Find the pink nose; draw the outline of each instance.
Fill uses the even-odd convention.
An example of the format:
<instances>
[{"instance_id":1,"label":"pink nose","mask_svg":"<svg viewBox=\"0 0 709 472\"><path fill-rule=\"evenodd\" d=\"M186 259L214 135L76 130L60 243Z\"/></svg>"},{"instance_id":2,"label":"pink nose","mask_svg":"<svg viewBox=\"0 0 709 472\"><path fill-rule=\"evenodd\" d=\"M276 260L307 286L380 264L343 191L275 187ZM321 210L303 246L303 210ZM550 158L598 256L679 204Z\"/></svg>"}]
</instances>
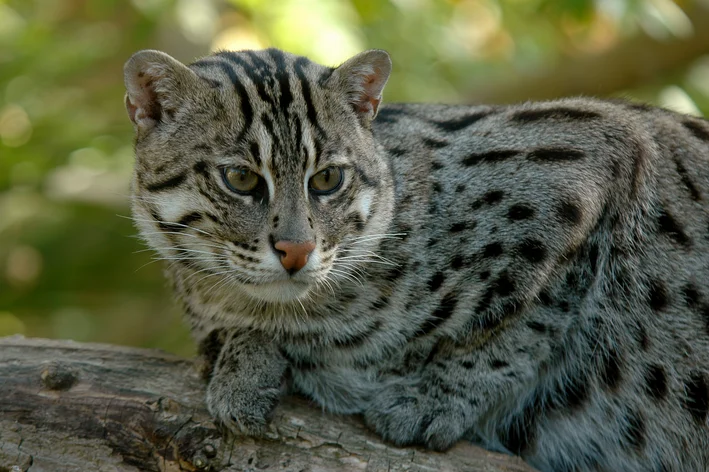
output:
<instances>
[{"instance_id":1,"label":"pink nose","mask_svg":"<svg viewBox=\"0 0 709 472\"><path fill-rule=\"evenodd\" d=\"M279 241L274 244L276 251L280 253L280 261L285 270L292 274L293 274L303 268L307 264L309 254L316 248L315 242L303 242Z\"/></svg>"}]
</instances>

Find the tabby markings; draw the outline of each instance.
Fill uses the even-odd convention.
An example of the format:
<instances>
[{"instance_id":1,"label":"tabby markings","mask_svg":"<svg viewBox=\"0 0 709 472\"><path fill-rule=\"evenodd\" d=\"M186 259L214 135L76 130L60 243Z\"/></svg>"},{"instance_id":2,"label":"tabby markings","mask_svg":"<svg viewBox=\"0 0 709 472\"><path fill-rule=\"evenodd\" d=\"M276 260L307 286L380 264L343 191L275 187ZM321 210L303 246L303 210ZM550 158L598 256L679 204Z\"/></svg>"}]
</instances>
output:
<instances>
[{"instance_id":1,"label":"tabby markings","mask_svg":"<svg viewBox=\"0 0 709 472\"><path fill-rule=\"evenodd\" d=\"M582 121L599 119L603 116L596 112L588 110L583 110L567 107L556 107L554 108L525 110L515 112L510 119L517 122L526 123L542 120L552 119L557 120L561 119Z\"/></svg>"},{"instance_id":2,"label":"tabby markings","mask_svg":"<svg viewBox=\"0 0 709 472\"><path fill-rule=\"evenodd\" d=\"M703 425L706 421L709 410L709 389L705 376L699 372L693 372L684 385L686 398L685 399L684 405L696 422Z\"/></svg>"},{"instance_id":3,"label":"tabby markings","mask_svg":"<svg viewBox=\"0 0 709 472\"><path fill-rule=\"evenodd\" d=\"M653 398L658 401L663 399L666 397L668 390L667 377L663 368L659 365L651 365L648 370L645 379L646 386L645 391Z\"/></svg>"},{"instance_id":4,"label":"tabby markings","mask_svg":"<svg viewBox=\"0 0 709 472\"><path fill-rule=\"evenodd\" d=\"M709 128L698 121L688 119L682 123L684 127L688 130L697 138L705 142L709 142Z\"/></svg>"},{"instance_id":5,"label":"tabby markings","mask_svg":"<svg viewBox=\"0 0 709 472\"><path fill-rule=\"evenodd\" d=\"M419 329L419 336L424 336L430 333L437 328L452 316L458 302L457 294L454 292L450 292L444 296L439 305L434 312L422 325Z\"/></svg>"},{"instance_id":6,"label":"tabby markings","mask_svg":"<svg viewBox=\"0 0 709 472\"><path fill-rule=\"evenodd\" d=\"M473 166L484 162L491 163L500 162L524 154L527 159L533 162L544 163L571 161L576 161L582 159L585 155L583 152L573 148L555 147L539 148L526 153L519 150L494 150L482 153L472 153L467 156L461 161L464 166Z\"/></svg>"},{"instance_id":7,"label":"tabby markings","mask_svg":"<svg viewBox=\"0 0 709 472\"><path fill-rule=\"evenodd\" d=\"M674 218L671 214L668 213L665 209L661 209L658 219L659 232L666 234L677 243L686 247L690 246L691 241L686 234L683 229Z\"/></svg>"},{"instance_id":8,"label":"tabby markings","mask_svg":"<svg viewBox=\"0 0 709 472\"><path fill-rule=\"evenodd\" d=\"M677 156L674 156L673 159L678 173L682 182L687 189L693 201L701 201L701 195L699 191L694 184L690 178L687 170Z\"/></svg>"},{"instance_id":9,"label":"tabby markings","mask_svg":"<svg viewBox=\"0 0 709 472\"><path fill-rule=\"evenodd\" d=\"M509 419L506 426L498 428L497 433L503 445L510 451L517 454L521 454L533 447L536 442L536 433L538 422L543 418L550 415L555 411L565 410L569 412L576 411L584 405L589 396L588 386L590 382L586 372L577 372L562 383L557 384L555 388L549 390L539 388L528 401L524 407Z\"/></svg>"},{"instance_id":10,"label":"tabby markings","mask_svg":"<svg viewBox=\"0 0 709 472\"><path fill-rule=\"evenodd\" d=\"M146 189L151 192L160 192L171 189L181 185L185 181L187 177L186 173L183 172L174 176L163 181L147 185Z\"/></svg>"},{"instance_id":11,"label":"tabby markings","mask_svg":"<svg viewBox=\"0 0 709 472\"><path fill-rule=\"evenodd\" d=\"M528 153L527 158L530 160L540 162L552 162L573 161L581 159L586 155L578 150L570 148L539 148Z\"/></svg>"},{"instance_id":12,"label":"tabby markings","mask_svg":"<svg viewBox=\"0 0 709 472\"><path fill-rule=\"evenodd\" d=\"M625 418L626 420L626 426L623 432L623 436L630 448L636 451L640 451L645 446L646 438L646 428L645 421L639 412L634 411L628 413Z\"/></svg>"},{"instance_id":13,"label":"tabby markings","mask_svg":"<svg viewBox=\"0 0 709 472\"><path fill-rule=\"evenodd\" d=\"M455 132L466 128L472 125L493 113L494 112L487 110L489 111L483 111L477 112L457 118L443 121L444 120L429 120L429 122L444 132Z\"/></svg>"}]
</instances>

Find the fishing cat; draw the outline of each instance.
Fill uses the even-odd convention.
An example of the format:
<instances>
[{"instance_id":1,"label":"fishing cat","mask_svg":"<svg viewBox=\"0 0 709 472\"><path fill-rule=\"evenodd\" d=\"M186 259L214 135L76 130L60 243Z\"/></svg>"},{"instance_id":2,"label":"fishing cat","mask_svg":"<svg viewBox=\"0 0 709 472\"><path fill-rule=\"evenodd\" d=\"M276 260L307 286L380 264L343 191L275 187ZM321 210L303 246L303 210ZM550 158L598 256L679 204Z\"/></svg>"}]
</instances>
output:
<instances>
[{"instance_id":1,"label":"fishing cat","mask_svg":"<svg viewBox=\"0 0 709 472\"><path fill-rule=\"evenodd\" d=\"M442 451L461 439L474 440L492 449L518 454L541 470L612 470L697 471L709 468L709 124L702 119L626 102L576 98L511 106L379 105L392 66L387 52L367 50L333 69L273 48L262 51L218 52L186 66L161 51L140 51L125 64L126 108L136 130L133 217L145 241L170 263L166 268L207 367L207 405L217 422L251 435L262 432L284 388L304 394L334 413L362 413L368 425L396 445L419 444Z\"/></svg>"}]
</instances>

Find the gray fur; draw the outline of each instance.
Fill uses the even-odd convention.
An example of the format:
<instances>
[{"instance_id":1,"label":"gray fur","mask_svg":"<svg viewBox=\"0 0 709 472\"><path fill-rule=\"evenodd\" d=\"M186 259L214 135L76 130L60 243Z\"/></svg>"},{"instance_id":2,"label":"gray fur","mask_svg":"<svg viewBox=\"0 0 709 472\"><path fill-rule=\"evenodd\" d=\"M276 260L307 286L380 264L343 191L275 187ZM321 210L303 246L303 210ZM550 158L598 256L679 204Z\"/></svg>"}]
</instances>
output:
<instances>
[{"instance_id":1,"label":"gray fur","mask_svg":"<svg viewBox=\"0 0 709 472\"><path fill-rule=\"evenodd\" d=\"M541 470L624 470L705 471L709 466L709 207L709 124L703 120L645 106L582 98L501 107L400 104L378 107L391 65L384 51L366 51L334 70L277 50L216 53L187 67L156 51L139 52L126 64L127 108L136 126L135 221L147 243L169 262L167 270L204 359L209 383L207 405L217 421L249 435L262 432L286 379L290 389L310 397L334 413L363 413L367 424L394 444L421 444L443 451L464 437L493 449L516 453ZM265 177L265 191L257 196L235 195L219 178L219 166L247 167ZM317 246L305 267L291 276L280 265L272 240L315 241ZM345 182L338 192L321 198L308 191L308 178L331 164L345 168Z\"/></svg>"}]
</instances>

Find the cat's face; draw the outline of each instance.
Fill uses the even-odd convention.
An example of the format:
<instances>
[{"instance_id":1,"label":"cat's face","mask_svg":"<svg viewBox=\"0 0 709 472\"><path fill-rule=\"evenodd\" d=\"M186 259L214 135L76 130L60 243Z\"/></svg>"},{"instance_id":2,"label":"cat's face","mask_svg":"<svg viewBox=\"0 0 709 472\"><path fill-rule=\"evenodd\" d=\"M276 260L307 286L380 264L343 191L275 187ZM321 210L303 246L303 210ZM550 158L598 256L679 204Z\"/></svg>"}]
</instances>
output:
<instances>
[{"instance_id":1,"label":"cat's face","mask_svg":"<svg viewBox=\"0 0 709 472\"><path fill-rule=\"evenodd\" d=\"M369 128L391 67L387 54L381 51L364 52L334 70L277 50L217 53L187 67L161 52L145 51L136 54L126 63L127 109L136 130L136 170L133 184L135 221L148 244L178 269L192 272L194 284L235 288L262 302L286 302L305 299L315 291L332 290L332 285L359 277L363 264L377 256L370 251L391 218L391 183L386 163L378 157Z\"/></svg>"}]
</instances>

